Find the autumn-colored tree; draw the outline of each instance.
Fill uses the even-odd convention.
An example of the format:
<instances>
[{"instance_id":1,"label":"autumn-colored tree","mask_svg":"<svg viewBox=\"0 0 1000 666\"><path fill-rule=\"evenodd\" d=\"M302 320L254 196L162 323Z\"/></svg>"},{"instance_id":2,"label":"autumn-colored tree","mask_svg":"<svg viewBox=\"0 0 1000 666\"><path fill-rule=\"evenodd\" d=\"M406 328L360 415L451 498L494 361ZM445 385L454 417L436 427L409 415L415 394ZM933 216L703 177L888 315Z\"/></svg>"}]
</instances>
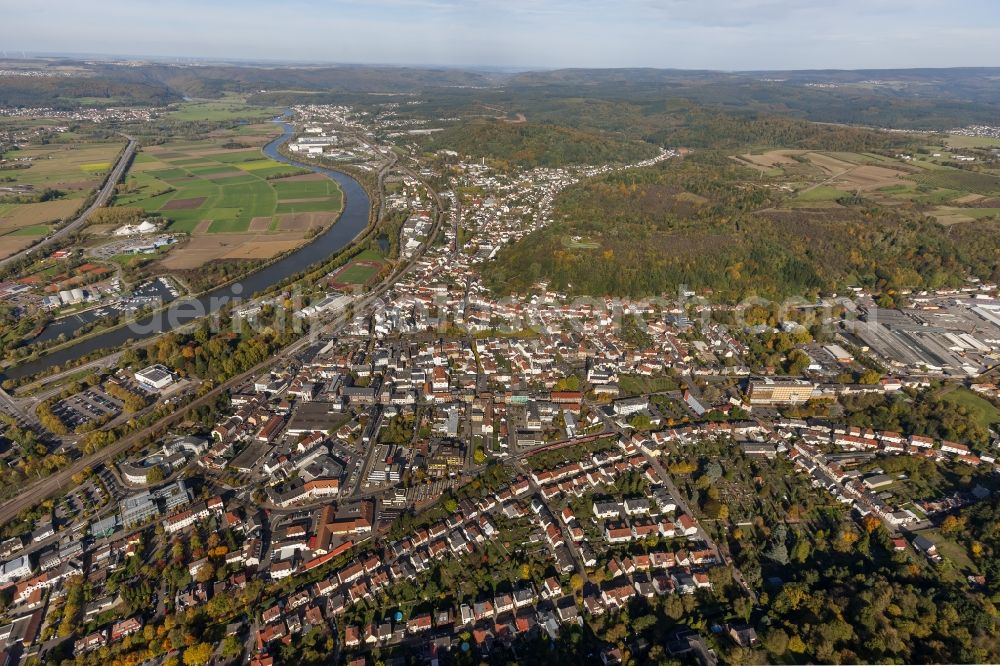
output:
<instances>
[{"instance_id":1,"label":"autumn-colored tree","mask_svg":"<svg viewBox=\"0 0 1000 666\"><path fill-rule=\"evenodd\" d=\"M805 652L806 646L802 639L796 635L789 638L787 648L794 653L799 654Z\"/></svg>"},{"instance_id":2,"label":"autumn-colored tree","mask_svg":"<svg viewBox=\"0 0 1000 666\"><path fill-rule=\"evenodd\" d=\"M871 514L865 516L863 523L865 529L868 534L874 533L880 526L882 522L875 516Z\"/></svg>"},{"instance_id":3,"label":"autumn-colored tree","mask_svg":"<svg viewBox=\"0 0 1000 666\"><path fill-rule=\"evenodd\" d=\"M196 643L184 651L184 666L205 666L212 657L213 649L211 643Z\"/></svg>"}]
</instances>

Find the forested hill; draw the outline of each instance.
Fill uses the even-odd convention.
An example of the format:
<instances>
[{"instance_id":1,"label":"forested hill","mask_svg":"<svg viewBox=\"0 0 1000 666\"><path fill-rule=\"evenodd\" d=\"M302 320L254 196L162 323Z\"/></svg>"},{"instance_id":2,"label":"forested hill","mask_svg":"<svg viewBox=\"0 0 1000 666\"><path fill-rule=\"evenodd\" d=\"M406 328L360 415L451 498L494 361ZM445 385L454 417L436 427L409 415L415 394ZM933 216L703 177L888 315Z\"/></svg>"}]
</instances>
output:
<instances>
[{"instance_id":1,"label":"forested hill","mask_svg":"<svg viewBox=\"0 0 1000 666\"><path fill-rule=\"evenodd\" d=\"M730 112L775 114L814 121L896 128L944 130L974 124L997 124L996 106L1000 101L1000 69L974 68L893 70L748 72L656 69L571 69L513 73L440 67L403 67L352 65L263 64L206 62L188 64L39 58L0 60L13 68L68 73L48 81L36 76L3 82L0 104L30 106L47 104L62 107L85 105L104 99L123 104L157 105L183 97L219 98L231 93L244 94L261 103L382 103L387 95L396 95L395 101L412 101L438 113L432 118L463 116L475 106L500 107L528 116L530 121L592 127L591 120L626 132L637 121L644 126L662 114L665 102L683 101Z\"/></svg>"},{"instance_id":2,"label":"forested hill","mask_svg":"<svg viewBox=\"0 0 1000 666\"><path fill-rule=\"evenodd\" d=\"M650 126L645 139L664 145L723 150L743 150L755 147L778 146L798 149L848 151L896 150L911 147L914 138L906 134L872 131L844 125L818 124L771 114L747 113L724 113L712 108L689 104L677 104L669 109L669 121L660 121L661 128Z\"/></svg>"},{"instance_id":3,"label":"forested hill","mask_svg":"<svg viewBox=\"0 0 1000 666\"><path fill-rule=\"evenodd\" d=\"M708 151L648 168L612 173L568 188L557 200L553 224L502 250L484 269L484 280L497 291L522 291L545 279L554 288L576 294L638 296L673 294L682 285L713 294L719 300L736 301L752 294L767 297L808 296L857 284L880 290L960 285L968 273L996 280L1000 253L1000 221L987 219L945 227L912 208L879 206L861 200L842 206L784 207L787 192L756 171L741 167L722 153Z\"/></svg>"},{"instance_id":4,"label":"forested hill","mask_svg":"<svg viewBox=\"0 0 1000 666\"><path fill-rule=\"evenodd\" d=\"M640 141L621 139L604 133L531 122L510 122L503 120L478 120L453 126L432 135L425 144L427 150L447 149L477 158L483 157L500 166L538 167L553 167L572 164L602 164L616 162L633 162L654 156L658 152L654 146Z\"/></svg>"},{"instance_id":5,"label":"forested hill","mask_svg":"<svg viewBox=\"0 0 1000 666\"><path fill-rule=\"evenodd\" d=\"M0 76L0 107L45 107L59 109L72 109L81 106L81 99L86 99L89 105L117 105L158 106L181 100L181 95L156 82L126 81L111 78L83 76L79 77L46 77Z\"/></svg>"}]
</instances>

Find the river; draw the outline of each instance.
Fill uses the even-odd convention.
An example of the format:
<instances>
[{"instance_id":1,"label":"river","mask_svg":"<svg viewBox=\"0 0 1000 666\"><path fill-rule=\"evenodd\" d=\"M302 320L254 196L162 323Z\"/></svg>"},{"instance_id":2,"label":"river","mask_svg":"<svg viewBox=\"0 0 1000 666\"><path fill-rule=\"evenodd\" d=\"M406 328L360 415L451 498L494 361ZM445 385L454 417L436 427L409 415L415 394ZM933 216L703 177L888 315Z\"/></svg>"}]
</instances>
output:
<instances>
[{"instance_id":1,"label":"river","mask_svg":"<svg viewBox=\"0 0 1000 666\"><path fill-rule=\"evenodd\" d=\"M272 159L328 176L337 182L344 194L344 208L338 220L328 229L290 254L234 283L211 291L196 299L186 298L179 299L169 307L169 317L161 313L145 317L130 325L110 330L40 357L36 360L6 369L2 374L6 377L17 379L38 373L54 365L61 365L101 349L120 349L129 339L136 340L152 337L217 311L237 297L243 301L311 265L325 260L351 244L367 227L370 213L370 200L366 191L355 179L341 172L288 159L277 149L294 135L294 128L286 122L275 120L282 125L283 134L263 147L263 152Z\"/></svg>"}]
</instances>

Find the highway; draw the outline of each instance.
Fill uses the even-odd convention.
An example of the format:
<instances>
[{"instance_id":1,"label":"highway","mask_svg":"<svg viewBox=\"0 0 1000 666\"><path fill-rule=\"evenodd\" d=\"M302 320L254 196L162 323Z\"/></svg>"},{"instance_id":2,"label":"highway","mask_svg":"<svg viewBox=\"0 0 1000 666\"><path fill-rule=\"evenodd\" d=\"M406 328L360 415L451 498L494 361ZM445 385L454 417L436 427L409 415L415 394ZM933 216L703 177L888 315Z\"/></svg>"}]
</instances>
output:
<instances>
[{"instance_id":1,"label":"highway","mask_svg":"<svg viewBox=\"0 0 1000 666\"><path fill-rule=\"evenodd\" d=\"M122 179L136 151L137 143L132 137L126 136L128 142L118 161L90 206L86 209L72 221L41 241L15 254L0 261L0 270L22 257L27 256L65 238L80 228L97 209L103 207L110 199L118 182Z\"/></svg>"}]
</instances>

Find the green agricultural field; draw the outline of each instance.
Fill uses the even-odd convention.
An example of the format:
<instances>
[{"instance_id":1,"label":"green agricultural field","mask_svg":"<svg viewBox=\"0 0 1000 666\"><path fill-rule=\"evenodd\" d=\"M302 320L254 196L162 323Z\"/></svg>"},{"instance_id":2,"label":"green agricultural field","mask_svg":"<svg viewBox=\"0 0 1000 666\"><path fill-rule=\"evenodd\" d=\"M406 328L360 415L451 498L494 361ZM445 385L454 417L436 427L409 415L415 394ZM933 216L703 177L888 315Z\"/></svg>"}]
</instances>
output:
<instances>
[{"instance_id":1,"label":"green agricultural field","mask_svg":"<svg viewBox=\"0 0 1000 666\"><path fill-rule=\"evenodd\" d=\"M309 172L267 158L258 150L239 149L227 151L221 148L223 140L214 139L146 147L141 154L141 167L128 175L116 198L115 205L139 207L150 213L157 213L168 222L167 230L191 233L264 233L281 228L274 216L289 213L338 212L342 206L342 194L334 181L327 179L312 181L286 181L286 176L295 176ZM265 218L271 221L265 226L259 221L250 228L255 218Z\"/></svg>"},{"instance_id":2,"label":"green agricultural field","mask_svg":"<svg viewBox=\"0 0 1000 666\"><path fill-rule=\"evenodd\" d=\"M86 172L100 174L109 171L113 165L111 162L97 162L79 165L81 169Z\"/></svg>"},{"instance_id":3,"label":"green agricultural field","mask_svg":"<svg viewBox=\"0 0 1000 666\"><path fill-rule=\"evenodd\" d=\"M325 179L321 180L276 180L272 185L281 199L308 198L319 198L339 194L339 189L332 179Z\"/></svg>"},{"instance_id":4,"label":"green agricultural field","mask_svg":"<svg viewBox=\"0 0 1000 666\"><path fill-rule=\"evenodd\" d=\"M178 121L225 121L248 120L262 120L269 119L281 111L276 107L260 107L247 105L242 97L231 96L221 100L191 101L179 104L176 110L170 112L166 117Z\"/></svg>"},{"instance_id":5,"label":"green agricultural field","mask_svg":"<svg viewBox=\"0 0 1000 666\"><path fill-rule=\"evenodd\" d=\"M933 214L941 224L951 224L967 222L993 217L1000 217L1000 208L973 208L941 206L934 209L931 214Z\"/></svg>"},{"instance_id":6,"label":"green agricultural field","mask_svg":"<svg viewBox=\"0 0 1000 666\"><path fill-rule=\"evenodd\" d=\"M946 142L947 147L963 149L985 147L1000 147L1000 139L989 137L974 137L959 135L948 135Z\"/></svg>"},{"instance_id":7,"label":"green agricultural field","mask_svg":"<svg viewBox=\"0 0 1000 666\"><path fill-rule=\"evenodd\" d=\"M21 160L31 165L27 168L4 171L4 175L14 178L13 184L31 185L37 188L49 187L70 193L82 192L81 196L85 196L92 189L100 184L102 174L110 169L124 145L124 141L112 141L51 143L43 145L30 145L4 153L2 157L9 160Z\"/></svg>"},{"instance_id":8,"label":"green agricultural field","mask_svg":"<svg viewBox=\"0 0 1000 666\"><path fill-rule=\"evenodd\" d=\"M276 209L277 214L314 212L335 211L340 210L342 201L340 197L330 197L328 198L320 198L306 201L286 202L279 202Z\"/></svg>"},{"instance_id":9,"label":"green agricultural field","mask_svg":"<svg viewBox=\"0 0 1000 666\"><path fill-rule=\"evenodd\" d=\"M831 187L825 186L820 186L798 193L794 199L801 202L818 202L835 201L843 197L850 196L848 192Z\"/></svg>"},{"instance_id":10,"label":"green agricultural field","mask_svg":"<svg viewBox=\"0 0 1000 666\"><path fill-rule=\"evenodd\" d=\"M944 189L957 190L990 196L1000 194L1000 178L990 175L976 172L953 169L948 169L924 173L912 176L918 183Z\"/></svg>"},{"instance_id":11,"label":"green agricultural field","mask_svg":"<svg viewBox=\"0 0 1000 666\"><path fill-rule=\"evenodd\" d=\"M48 234L51 229L48 225L41 224L43 225L34 225L20 228L7 234L9 236L16 236L20 237L24 236L31 237L39 237Z\"/></svg>"},{"instance_id":12,"label":"green agricultural field","mask_svg":"<svg viewBox=\"0 0 1000 666\"><path fill-rule=\"evenodd\" d=\"M211 155L212 159L218 162L230 164L237 164L261 161L266 161L261 151L251 150L249 151L243 151Z\"/></svg>"},{"instance_id":13,"label":"green agricultural field","mask_svg":"<svg viewBox=\"0 0 1000 666\"><path fill-rule=\"evenodd\" d=\"M120 140L96 141L70 136L66 132L47 144L26 144L18 149L5 152L3 158L26 166L22 168L2 170L6 185L28 186L33 189L21 197L18 203L0 196L0 257L8 256L50 232L52 225L70 218L82 208L85 199L100 186L106 173L111 169L125 143ZM46 201L32 201L32 191L38 193L38 199L45 190L54 190L57 194L53 197L51 192L45 194Z\"/></svg>"}]
</instances>

